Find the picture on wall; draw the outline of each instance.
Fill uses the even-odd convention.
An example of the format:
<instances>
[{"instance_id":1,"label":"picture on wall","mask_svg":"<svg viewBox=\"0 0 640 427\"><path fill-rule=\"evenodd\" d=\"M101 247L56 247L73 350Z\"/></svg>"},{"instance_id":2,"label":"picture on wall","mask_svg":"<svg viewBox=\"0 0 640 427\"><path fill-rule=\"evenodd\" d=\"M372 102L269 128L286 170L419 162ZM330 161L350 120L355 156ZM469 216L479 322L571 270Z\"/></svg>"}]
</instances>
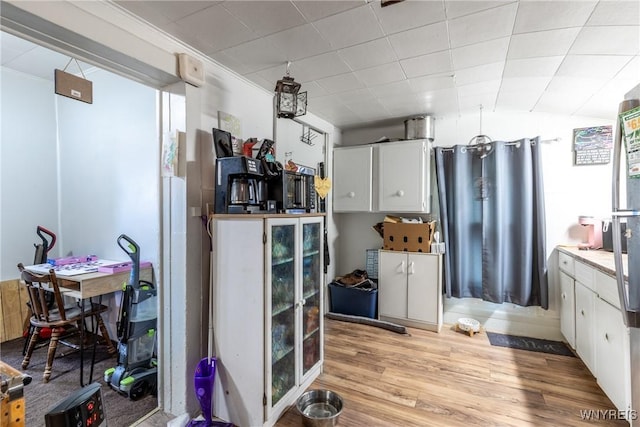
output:
<instances>
[{"instance_id":1,"label":"picture on wall","mask_svg":"<svg viewBox=\"0 0 640 427\"><path fill-rule=\"evenodd\" d=\"M574 129L573 136L574 165L586 165L609 164L613 145L613 137L612 126L597 126L595 127L590 127Z\"/></svg>"}]
</instances>

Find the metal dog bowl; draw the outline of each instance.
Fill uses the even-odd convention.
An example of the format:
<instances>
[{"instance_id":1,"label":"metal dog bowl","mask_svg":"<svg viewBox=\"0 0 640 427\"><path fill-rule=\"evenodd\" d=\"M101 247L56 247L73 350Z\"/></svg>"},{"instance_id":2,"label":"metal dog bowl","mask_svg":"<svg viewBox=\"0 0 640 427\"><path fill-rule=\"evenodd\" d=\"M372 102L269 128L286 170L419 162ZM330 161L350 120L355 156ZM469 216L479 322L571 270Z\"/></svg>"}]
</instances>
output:
<instances>
[{"instance_id":1,"label":"metal dog bowl","mask_svg":"<svg viewBox=\"0 0 640 427\"><path fill-rule=\"evenodd\" d=\"M298 398L296 406L302 417L304 427L326 427L338 425L339 416L343 408L343 402L341 397L336 393L329 390L318 389L306 391Z\"/></svg>"}]
</instances>

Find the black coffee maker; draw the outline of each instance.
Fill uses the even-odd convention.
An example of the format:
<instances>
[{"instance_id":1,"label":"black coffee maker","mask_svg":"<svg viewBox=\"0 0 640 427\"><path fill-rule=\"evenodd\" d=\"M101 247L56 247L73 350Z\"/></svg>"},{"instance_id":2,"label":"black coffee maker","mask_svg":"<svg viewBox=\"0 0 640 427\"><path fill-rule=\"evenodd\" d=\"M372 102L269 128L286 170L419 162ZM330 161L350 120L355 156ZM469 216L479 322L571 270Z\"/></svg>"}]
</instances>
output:
<instances>
[{"instance_id":1,"label":"black coffee maker","mask_svg":"<svg viewBox=\"0 0 640 427\"><path fill-rule=\"evenodd\" d=\"M262 164L259 160L244 156L216 158L216 175L214 209L215 214L248 213L261 213L266 212L267 196L266 182L263 172Z\"/></svg>"}]
</instances>

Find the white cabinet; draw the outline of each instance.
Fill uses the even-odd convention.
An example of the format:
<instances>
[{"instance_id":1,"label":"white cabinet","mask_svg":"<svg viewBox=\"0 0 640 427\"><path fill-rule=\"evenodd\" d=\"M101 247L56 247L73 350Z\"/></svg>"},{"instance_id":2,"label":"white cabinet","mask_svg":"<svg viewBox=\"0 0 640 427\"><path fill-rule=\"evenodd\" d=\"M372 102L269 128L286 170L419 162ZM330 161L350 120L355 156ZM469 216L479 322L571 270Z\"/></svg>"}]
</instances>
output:
<instances>
[{"instance_id":1,"label":"white cabinet","mask_svg":"<svg viewBox=\"0 0 640 427\"><path fill-rule=\"evenodd\" d=\"M595 333L596 365L595 369L598 383L617 408L626 409L630 403L627 398L630 392L626 389L631 386L625 379L630 377L625 358L625 348L629 348L628 343L628 331L623 322L620 310L600 298L595 298Z\"/></svg>"},{"instance_id":2,"label":"white cabinet","mask_svg":"<svg viewBox=\"0 0 640 427\"><path fill-rule=\"evenodd\" d=\"M576 352L594 376L602 389L619 411L627 411L630 407L631 385L629 331L623 322L615 278L586 263L579 255L574 256L559 251L560 305L560 315L561 331L570 344L574 335ZM572 291L575 298L572 302ZM595 254L593 259L598 259ZM574 308L572 313L572 303Z\"/></svg>"},{"instance_id":3,"label":"white cabinet","mask_svg":"<svg viewBox=\"0 0 640 427\"><path fill-rule=\"evenodd\" d=\"M560 271L560 322L561 332L567 341L571 348L575 349L576 344L575 341L575 290L574 279L563 271Z\"/></svg>"},{"instance_id":4,"label":"white cabinet","mask_svg":"<svg viewBox=\"0 0 640 427\"><path fill-rule=\"evenodd\" d=\"M323 269L323 218L319 216L214 216L212 228L212 290L215 346L214 353L218 359L214 397L214 412L216 416L242 426L271 426L321 372L323 360Z\"/></svg>"},{"instance_id":5,"label":"white cabinet","mask_svg":"<svg viewBox=\"0 0 640 427\"><path fill-rule=\"evenodd\" d=\"M333 209L336 212L369 212L373 210L372 188L373 168L373 146L369 145L355 147L335 148L333 152L333 181L332 179Z\"/></svg>"},{"instance_id":6,"label":"white cabinet","mask_svg":"<svg viewBox=\"0 0 640 427\"><path fill-rule=\"evenodd\" d=\"M438 254L404 252L379 250L378 279L378 307L379 317L383 320L387 320L419 328L434 330L439 332L442 326L443 312L442 289L442 256Z\"/></svg>"},{"instance_id":7,"label":"white cabinet","mask_svg":"<svg viewBox=\"0 0 640 427\"><path fill-rule=\"evenodd\" d=\"M379 211L386 212L428 212L430 208L430 146L427 140L415 140L381 144L376 147L378 151L378 189Z\"/></svg>"},{"instance_id":8,"label":"white cabinet","mask_svg":"<svg viewBox=\"0 0 640 427\"><path fill-rule=\"evenodd\" d=\"M595 344L594 339L595 317L595 294L580 282L576 281L575 286L575 302L576 314L575 325L576 331L575 335L576 347L576 351L585 364L593 374L595 371Z\"/></svg>"},{"instance_id":9,"label":"white cabinet","mask_svg":"<svg viewBox=\"0 0 640 427\"><path fill-rule=\"evenodd\" d=\"M422 213L430 211L430 186L431 146L428 140L410 140L335 148L333 154L333 211L338 212L371 212Z\"/></svg>"}]
</instances>

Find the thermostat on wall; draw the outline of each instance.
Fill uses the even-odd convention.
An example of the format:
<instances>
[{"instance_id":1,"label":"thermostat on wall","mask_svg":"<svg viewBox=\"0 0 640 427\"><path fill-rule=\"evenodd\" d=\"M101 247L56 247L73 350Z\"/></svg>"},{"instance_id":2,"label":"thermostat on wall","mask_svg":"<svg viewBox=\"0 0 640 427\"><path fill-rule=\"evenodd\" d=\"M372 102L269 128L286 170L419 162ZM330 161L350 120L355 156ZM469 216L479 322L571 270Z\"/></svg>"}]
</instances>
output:
<instances>
[{"instance_id":1,"label":"thermostat on wall","mask_svg":"<svg viewBox=\"0 0 640 427\"><path fill-rule=\"evenodd\" d=\"M184 81L198 87L202 86L205 82L203 63L197 59L186 54L182 53L178 55L179 60L178 63L178 70L180 78Z\"/></svg>"}]
</instances>

